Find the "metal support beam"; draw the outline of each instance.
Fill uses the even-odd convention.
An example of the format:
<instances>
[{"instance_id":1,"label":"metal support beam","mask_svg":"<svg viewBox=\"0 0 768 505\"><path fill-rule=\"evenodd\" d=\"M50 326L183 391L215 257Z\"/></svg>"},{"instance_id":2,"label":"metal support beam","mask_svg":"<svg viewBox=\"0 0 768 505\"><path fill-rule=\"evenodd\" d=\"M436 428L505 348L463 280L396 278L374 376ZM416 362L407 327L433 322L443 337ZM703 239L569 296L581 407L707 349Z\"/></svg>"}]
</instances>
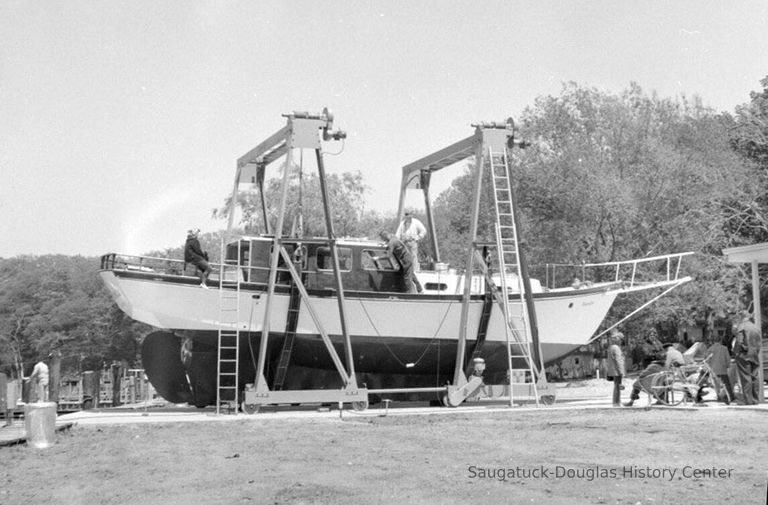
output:
<instances>
[{"instance_id":1,"label":"metal support beam","mask_svg":"<svg viewBox=\"0 0 768 505\"><path fill-rule=\"evenodd\" d=\"M463 366L466 350L467 331L471 285L475 254L475 242L477 237L480 203L482 191L483 165L483 146L482 142L475 143L476 172L470 226L469 248L464 279L464 287L462 299L462 306L460 322L453 385L461 386L467 382L463 372Z\"/></svg>"},{"instance_id":2,"label":"metal support beam","mask_svg":"<svg viewBox=\"0 0 768 505\"><path fill-rule=\"evenodd\" d=\"M761 348L758 353L758 371L759 397L758 399L761 403L765 401L764 374L764 365L762 347L762 318L760 296L760 287L758 261L754 258L751 262L752 288L755 324L761 332Z\"/></svg>"},{"instance_id":3,"label":"metal support beam","mask_svg":"<svg viewBox=\"0 0 768 505\"><path fill-rule=\"evenodd\" d=\"M327 232L331 253L340 321L341 328L344 341L345 351L349 375L348 379L352 385L356 386L356 382L353 356L345 309L345 301L341 276L338 258L338 253L331 214L329 198L326 183L326 178L322 154L319 148L315 150L318 167L320 186L324 210Z\"/></svg>"},{"instance_id":4,"label":"metal support beam","mask_svg":"<svg viewBox=\"0 0 768 505\"><path fill-rule=\"evenodd\" d=\"M433 262L436 263L441 262L438 244L435 229L434 220L430 198L429 188L430 186L431 173L423 171L421 174L421 184L424 197L425 207L427 222L427 226L430 231L429 234L429 238L433 255Z\"/></svg>"}]
</instances>

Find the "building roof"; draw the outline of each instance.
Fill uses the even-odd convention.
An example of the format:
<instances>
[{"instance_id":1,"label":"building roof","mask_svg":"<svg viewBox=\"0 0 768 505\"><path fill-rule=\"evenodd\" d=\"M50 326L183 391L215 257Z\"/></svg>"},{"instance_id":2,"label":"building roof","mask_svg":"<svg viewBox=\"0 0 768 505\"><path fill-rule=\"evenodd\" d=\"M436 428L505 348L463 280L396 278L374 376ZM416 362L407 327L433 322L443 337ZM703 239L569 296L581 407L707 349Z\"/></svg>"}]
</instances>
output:
<instances>
[{"instance_id":1,"label":"building roof","mask_svg":"<svg viewBox=\"0 0 768 505\"><path fill-rule=\"evenodd\" d=\"M750 245L723 249L723 254L727 262L734 263L751 263L756 260L759 263L768 263L768 243L759 243Z\"/></svg>"}]
</instances>

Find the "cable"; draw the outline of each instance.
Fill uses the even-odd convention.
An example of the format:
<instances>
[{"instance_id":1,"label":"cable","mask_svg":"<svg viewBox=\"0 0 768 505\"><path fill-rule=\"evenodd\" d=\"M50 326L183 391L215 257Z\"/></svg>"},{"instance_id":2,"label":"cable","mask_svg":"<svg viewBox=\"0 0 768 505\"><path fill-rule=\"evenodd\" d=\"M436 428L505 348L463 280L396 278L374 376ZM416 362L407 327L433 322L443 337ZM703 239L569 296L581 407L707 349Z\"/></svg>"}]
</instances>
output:
<instances>
[{"instance_id":1,"label":"cable","mask_svg":"<svg viewBox=\"0 0 768 505\"><path fill-rule=\"evenodd\" d=\"M454 302L450 302L447 307L438 327L428 343L417 360L411 363L404 363L392 350L386 342L382 340L382 343L397 362L405 368L414 368L424 357L429 347L437 337L438 334L449 313L450 309ZM361 299L358 300L368 320L379 338L383 338L373 322L371 317Z\"/></svg>"},{"instance_id":2,"label":"cable","mask_svg":"<svg viewBox=\"0 0 768 505\"><path fill-rule=\"evenodd\" d=\"M345 140L343 139L341 139L342 145L341 143L341 148L338 152L334 153L333 153L326 151L322 151L322 154L326 154L331 156L335 156L339 155L344 152L345 146Z\"/></svg>"}]
</instances>

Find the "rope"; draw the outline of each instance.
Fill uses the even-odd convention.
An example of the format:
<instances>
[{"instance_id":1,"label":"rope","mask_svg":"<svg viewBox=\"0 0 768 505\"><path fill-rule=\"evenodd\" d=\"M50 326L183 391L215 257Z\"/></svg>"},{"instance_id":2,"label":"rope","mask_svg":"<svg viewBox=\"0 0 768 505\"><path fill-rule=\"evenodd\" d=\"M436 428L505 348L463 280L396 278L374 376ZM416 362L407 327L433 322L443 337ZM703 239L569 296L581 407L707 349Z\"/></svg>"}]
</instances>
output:
<instances>
[{"instance_id":1,"label":"rope","mask_svg":"<svg viewBox=\"0 0 768 505\"><path fill-rule=\"evenodd\" d=\"M382 341L383 344L396 361L405 368L415 367L424 357L427 351L436 338L446 319L451 307L455 302L450 302L446 308L446 310L434 334L426 345L418 359L412 363L406 364L396 355L385 341ZM357 299L368 320L378 337L382 337L361 299ZM439 351L439 345L438 347L438 353ZM439 362L438 364L438 370L439 368Z\"/></svg>"}]
</instances>

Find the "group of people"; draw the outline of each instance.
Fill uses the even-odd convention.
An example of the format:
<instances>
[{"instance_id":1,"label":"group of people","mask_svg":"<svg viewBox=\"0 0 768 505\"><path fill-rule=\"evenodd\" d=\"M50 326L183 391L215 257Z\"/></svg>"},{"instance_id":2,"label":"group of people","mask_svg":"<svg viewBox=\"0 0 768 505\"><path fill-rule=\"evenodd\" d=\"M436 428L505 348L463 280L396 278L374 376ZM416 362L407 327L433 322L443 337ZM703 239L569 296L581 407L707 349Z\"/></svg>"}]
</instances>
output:
<instances>
[{"instance_id":1,"label":"group of people","mask_svg":"<svg viewBox=\"0 0 768 505\"><path fill-rule=\"evenodd\" d=\"M698 343L685 353L693 352L694 356L701 358L709 356L708 362L716 383L718 397L728 404L736 399L729 375L732 354L735 362L742 393L742 404L747 405L758 404L760 397L760 383L758 377L759 357L762 336L760 330L752 320L749 311L741 311L734 325L734 335L732 351L728 349L722 339L718 339L708 348L702 343ZM624 388L622 382L626 374L625 360L621 347L623 335L615 328L610 332L606 363L606 374L608 379L614 382L612 401L613 405L631 407L638 398L644 387L648 390L650 382L654 374L687 364L683 353L672 343L663 344L663 360L654 361L641 371L632 388L629 401L622 404L620 400L621 392ZM700 402L704 388L700 386L695 401Z\"/></svg>"}]
</instances>

